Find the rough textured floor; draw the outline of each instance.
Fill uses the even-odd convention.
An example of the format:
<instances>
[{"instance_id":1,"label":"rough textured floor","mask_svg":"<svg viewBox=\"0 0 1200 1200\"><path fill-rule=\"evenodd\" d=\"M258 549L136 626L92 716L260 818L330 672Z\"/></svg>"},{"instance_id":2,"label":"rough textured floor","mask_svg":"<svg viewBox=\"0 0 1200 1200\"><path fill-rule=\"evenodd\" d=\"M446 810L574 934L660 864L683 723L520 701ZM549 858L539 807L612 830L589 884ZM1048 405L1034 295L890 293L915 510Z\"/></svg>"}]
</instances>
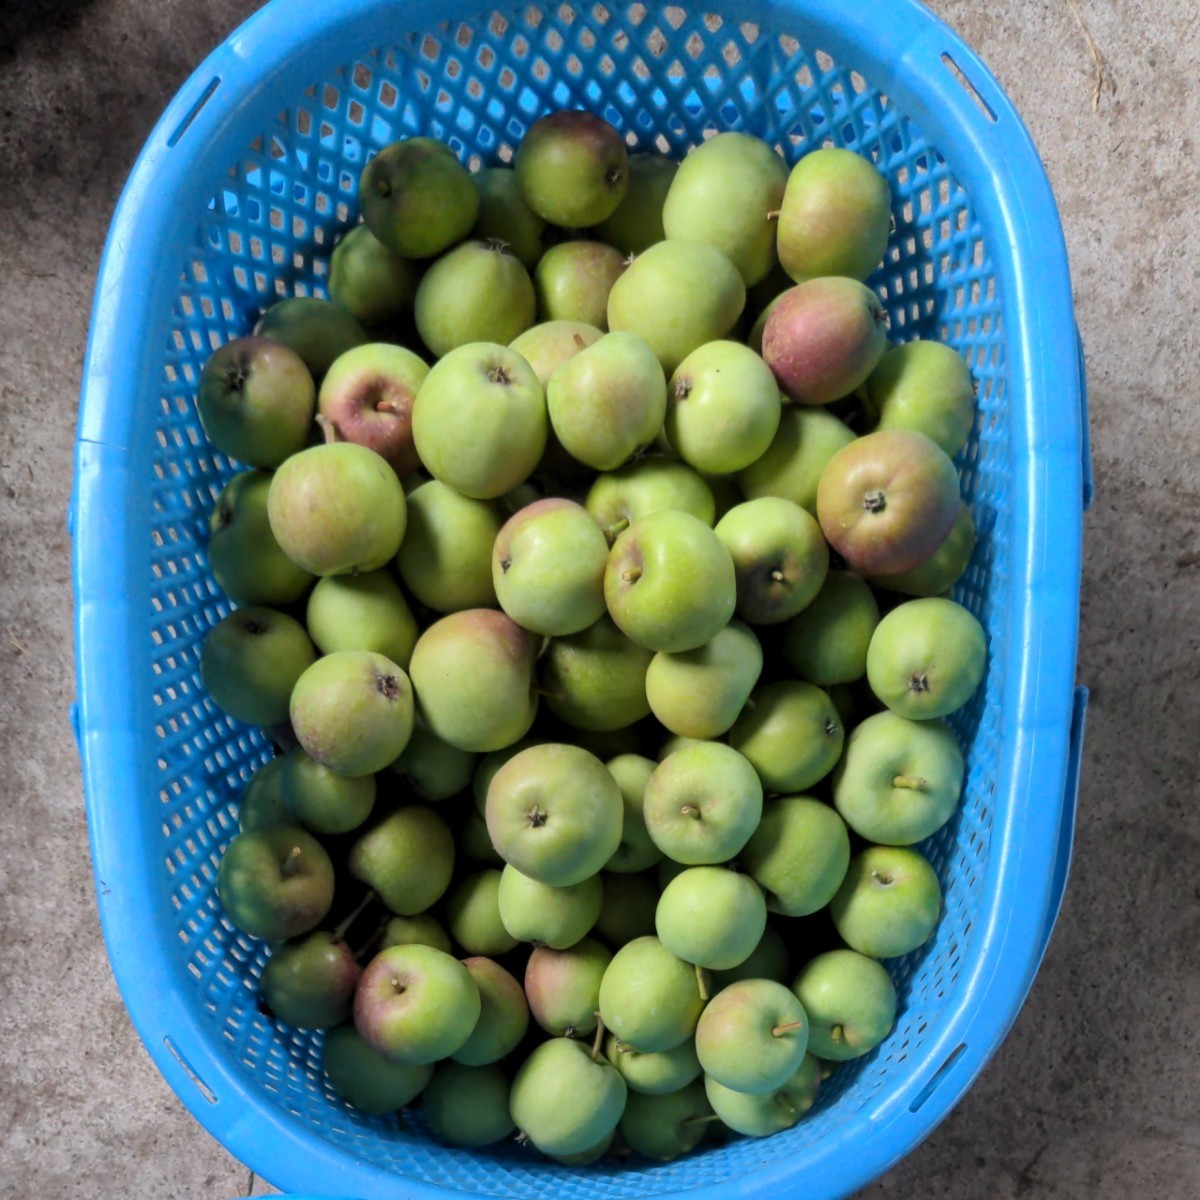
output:
<instances>
[{"instance_id":1,"label":"rough textured floor","mask_svg":"<svg viewBox=\"0 0 1200 1200\"><path fill-rule=\"evenodd\" d=\"M1073 882L1048 958L1014 1031L967 1099L918 1151L864 1194L869 1197L1040 1198L1193 1200L1200 1192L1200 886L1196 673L1200 606L1200 338L1200 257L1197 252L1200 20L1192 0L1077 0L1118 85L1092 110L1092 62L1068 0L939 0L933 6L976 47L1015 99L1045 159L1059 200L1072 256L1078 317L1088 349L1097 500L1089 518L1079 677L1093 688ZM256 6L251 0L13 0L0 6L0 724L0 1197L214 1200L266 1189L193 1123L151 1064L128 1022L105 961L92 894L77 757L66 719L73 688L67 508L75 407L95 271L113 205L144 136L193 65Z\"/></svg>"}]
</instances>

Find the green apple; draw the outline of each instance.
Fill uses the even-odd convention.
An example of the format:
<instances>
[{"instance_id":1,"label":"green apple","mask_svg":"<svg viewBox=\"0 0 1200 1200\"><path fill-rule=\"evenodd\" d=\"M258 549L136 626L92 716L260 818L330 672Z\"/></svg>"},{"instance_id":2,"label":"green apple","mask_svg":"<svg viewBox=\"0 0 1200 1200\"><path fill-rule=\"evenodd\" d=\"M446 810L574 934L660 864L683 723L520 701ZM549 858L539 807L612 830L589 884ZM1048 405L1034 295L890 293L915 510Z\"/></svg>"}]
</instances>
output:
<instances>
[{"instance_id":1,"label":"green apple","mask_svg":"<svg viewBox=\"0 0 1200 1200\"><path fill-rule=\"evenodd\" d=\"M375 890L382 902L396 915L411 916L422 913L441 898L450 883L455 858L453 837L445 821L432 810L423 806L408 806L396 809L354 841L347 856L347 866L352 875Z\"/></svg>"},{"instance_id":2,"label":"green apple","mask_svg":"<svg viewBox=\"0 0 1200 1200\"><path fill-rule=\"evenodd\" d=\"M907 954L924 944L935 930L942 906L942 892L935 873L926 858L915 850L899 847L876 846L867 848L851 861L846 878L831 904L831 915L840 936L853 949L872 958L892 958Z\"/></svg>"},{"instance_id":3,"label":"green apple","mask_svg":"<svg viewBox=\"0 0 1200 1200\"><path fill-rule=\"evenodd\" d=\"M292 823L287 813L283 798L282 779L285 757L280 755L259 766L245 786L238 803L239 832L246 832L274 825Z\"/></svg>"},{"instance_id":4,"label":"green apple","mask_svg":"<svg viewBox=\"0 0 1200 1200\"><path fill-rule=\"evenodd\" d=\"M604 335L600 329L578 321L554 320L535 325L510 342L510 348L524 357L534 371L544 390L557 369L584 349L598 341Z\"/></svg>"},{"instance_id":5,"label":"green apple","mask_svg":"<svg viewBox=\"0 0 1200 1200\"><path fill-rule=\"evenodd\" d=\"M700 1076L701 1070L693 1039L688 1039L669 1050L654 1052L641 1052L622 1042L613 1034L609 1034L605 1043L605 1053L624 1078L631 1093L650 1095L666 1095L685 1087Z\"/></svg>"},{"instance_id":6,"label":"green apple","mask_svg":"<svg viewBox=\"0 0 1200 1200\"><path fill-rule=\"evenodd\" d=\"M757 682L763 666L762 649L754 633L739 621L732 621L708 642L696 649L674 654L662 652L655 655L646 674L646 694L651 709L660 723L677 735L700 740L719 737L733 725Z\"/></svg>"},{"instance_id":7,"label":"green apple","mask_svg":"<svg viewBox=\"0 0 1200 1200\"><path fill-rule=\"evenodd\" d=\"M435 478L467 496L485 500L501 496L523 482L536 467L545 447L548 425L543 390L531 367L520 355L502 345L478 342L460 346L439 360L422 386L413 409L413 428L416 446L422 462Z\"/></svg>"},{"instance_id":8,"label":"green apple","mask_svg":"<svg viewBox=\"0 0 1200 1200\"><path fill-rule=\"evenodd\" d=\"M541 1152L554 1155L577 1154L594 1146L617 1125L625 1106L626 1086L618 1071L602 1055L594 1058L582 1043L566 1038L555 1038L536 1047L514 1077L510 1098L511 1117L519 1129Z\"/></svg>"},{"instance_id":9,"label":"green apple","mask_svg":"<svg viewBox=\"0 0 1200 1200\"><path fill-rule=\"evenodd\" d=\"M777 431L768 449L757 461L738 473L737 481L747 500L768 496L775 496L790 500L812 514L816 514L819 482L825 467L837 452L855 440L855 435L842 421L823 409L788 404L783 406Z\"/></svg>"},{"instance_id":10,"label":"green apple","mask_svg":"<svg viewBox=\"0 0 1200 1200\"><path fill-rule=\"evenodd\" d=\"M779 933L769 925L765 929L759 943L747 958L733 968L711 972L711 987L714 994L733 983L748 979L768 979L783 983L789 982L793 977L787 947Z\"/></svg>"},{"instance_id":11,"label":"green apple","mask_svg":"<svg viewBox=\"0 0 1200 1200\"><path fill-rule=\"evenodd\" d=\"M731 508L714 530L733 558L736 576L738 616L755 625L778 624L796 615L809 605L817 595L828 573L829 553L819 525L808 512L788 499L766 496Z\"/></svg>"},{"instance_id":12,"label":"green apple","mask_svg":"<svg viewBox=\"0 0 1200 1200\"><path fill-rule=\"evenodd\" d=\"M801 678L822 687L853 682L864 677L869 644L880 619L879 607L871 588L862 578L850 572L830 570L814 599L784 627L783 656Z\"/></svg>"},{"instance_id":13,"label":"green apple","mask_svg":"<svg viewBox=\"0 0 1200 1200\"><path fill-rule=\"evenodd\" d=\"M876 429L912 429L929 436L951 458L966 446L975 418L975 389L969 366L964 358L951 347L937 342L921 340L896 346L886 352L867 382L869 410L876 416Z\"/></svg>"},{"instance_id":14,"label":"green apple","mask_svg":"<svg viewBox=\"0 0 1200 1200\"><path fill-rule=\"evenodd\" d=\"M255 470L241 473L233 477L219 495L209 521L208 560L218 587L236 603L242 605L283 606L299 600L313 584L313 576L286 556L271 531L267 507L271 473Z\"/></svg>"},{"instance_id":15,"label":"green apple","mask_svg":"<svg viewBox=\"0 0 1200 1200\"><path fill-rule=\"evenodd\" d=\"M523 874L510 864L505 866L500 878L498 895L500 920L515 942L528 942L556 949L566 949L580 941L592 928L600 912L603 890L600 875L594 875L568 887L553 887Z\"/></svg>"},{"instance_id":16,"label":"green apple","mask_svg":"<svg viewBox=\"0 0 1200 1200\"><path fill-rule=\"evenodd\" d=\"M663 226L663 208L666 197L678 168L678 163L665 155L656 153L642 153L629 156L628 186L624 197L612 215L595 228L595 235L629 255L639 254L666 238Z\"/></svg>"},{"instance_id":17,"label":"green apple","mask_svg":"<svg viewBox=\"0 0 1200 1200\"><path fill-rule=\"evenodd\" d=\"M534 639L504 614L489 609L475 609L451 614L434 623L419 638L409 667L422 717L429 730L448 744L467 751L484 752L500 749L522 738L532 725L537 706L533 675L537 646Z\"/></svg>"},{"instance_id":18,"label":"green apple","mask_svg":"<svg viewBox=\"0 0 1200 1200\"><path fill-rule=\"evenodd\" d=\"M619 1128L631 1150L655 1161L668 1162L692 1151L705 1136L705 1121L710 1120L712 1111L705 1094L703 1082L696 1080L680 1090L667 1094L656 1095L633 1093L629 1095Z\"/></svg>"},{"instance_id":19,"label":"green apple","mask_svg":"<svg viewBox=\"0 0 1200 1200\"><path fill-rule=\"evenodd\" d=\"M868 159L849 150L825 147L807 154L791 169L778 216L777 245L780 263L796 282L820 276L841 275L864 281L878 265L886 248L891 224L890 193L886 179Z\"/></svg>"},{"instance_id":20,"label":"green apple","mask_svg":"<svg viewBox=\"0 0 1200 1200\"><path fill-rule=\"evenodd\" d=\"M605 615L593 625L579 633L555 638L550 643L540 663L540 685L548 706L555 715L575 729L602 732L622 729L645 717L650 710L646 695L646 677L652 654L620 631L609 616Z\"/></svg>"},{"instance_id":21,"label":"green apple","mask_svg":"<svg viewBox=\"0 0 1200 1200\"><path fill-rule=\"evenodd\" d=\"M287 811L291 817L317 834L340 834L356 829L367 820L375 804L376 784L374 776L348 777L337 774L314 759L300 747L296 747L285 756L282 783L282 792Z\"/></svg>"},{"instance_id":22,"label":"green apple","mask_svg":"<svg viewBox=\"0 0 1200 1200\"><path fill-rule=\"evenodd\" d=\"M425 273L417 289L414 306L415 323L421 338L435 358L442 358L455 348L481 343L505 345L536 323L536 295L528 272L502 241L467 241L436 260Z\"/></svg>"},{"instance_id":23,"label":"green apple","mask_svg":"<svg viewBox=\"0 0 1200 1200\"><path fill-rule=\"evenodd\" d=\"M564 888L583 882L600 871L620 844L624 806L619 787L599 759L578 747L560 743L531 746L508 761L494 776L487 794L486 819L492 842L505 861L525 875L553 887Z\"/></svg>"},{"instance_id":24,"label":"green apple","mask_svg":"<svg viewBox=\"0 0 1200 1200\"><path fill-rule=\"evenodd\" d=\"M603 330L607 328L607 301L612 285L625 269L626 260L621 251L601 242L578 240L559 243L547 250L537 265L534 280L538 311L541 320L571 320L583 322Z\"/></svg>"},{"instance_id":25,"label":"green apple","mask_svg":"<svg viewBox=\"0 0 1200 1200\"><path fill-rule=\"evenodd\" d=\"M727 257L714 247L697 241L665 240L640 253L610 290L608 308L609 329L636 333L648 342L667 372L673 372L688 355L706 343L725 337L733 328L745 305L745 288L741 275Z\"/></svg>"},{"instance_id":26,"label":"green apple","mask_svg":"<svg viewBox=\"0 0 1200 1200\"><path fill-rule=\"evenodd\" d=\"M914 722L889 711L868 717L852 732L833 781L833 798L838 811L853 831L869 841L889 845L912 845L924 840L946 824L958 806L964 778L964 758L952 731L939 720Z\"/></svg>"},{"instance_id":27,"label":"green apple","mask_svg":"<svg viewBox=\"0 0 1200 1200\"><path fill-rule=\"evenodd\" d=\"M701 1015L696 1030L696 1052L706 1076L733 1090L755 1094L774 1092L794 1074L803 1060L809 1041L808 1021L804 1007L788 987L770 980L754 979L734 983L714 995Z\"/></svg>"},{"instance_id":28,"label":"green apple","mask_svg":"<svg viewBox=\"0 0 1200 1200\"><path fill-rule=\"evenodd\" d=\"M348 650L365 651L382 655L404 668L408 666L418 635L417 623L400 588L388 571L382 569L354 575L324 576L309 596L306 611L306 625L314 643L325 654Z\"/></svg>"},{"instance_id":29,"label":"green apple","mask_svg":"<svg viewBox=\"0 0 1200 1200\"><path fill-rule=\"evenodd\" d=\"M364 776L383 770L401 754L411 737L414 715L412 689L406 672L382 655L358 651L339 651L320 658L299 677L292 692L289 714L298 742L314 760L340 776Z\"/></svg>"},{"instance_id":30,"label":"green apple","mask_svg":"<svg viewBox=\"0 0 1200 1200\"><path fill-rule=\"evenodd\" d=\"M643 812L644 789L657 765L653 760L632 753L617 755L605 764L620 788L624 805L624 814L621 841L616 852L606 865L606 870L623 874L639 872L654 865L662 856L647 832Z\"/></svg>"},{"instance_id":31,"label":"green apple","mask_svg":"<svg viewBox=\"0 0 1200 1200\"><path fill-rule=\"evenodd\" d=\"M403 753L391 765L391 770L404 781L407 791L416 798L425 802L436 802L456 796L470 786L475 765L475 754L450 745L420 726L414 725L412 735Z\"/></svg>"},{"instance_id":32,"label":"green apple","mask_svg":"<svg viewBox=\"0 0 1200 1200\"><path fill-rule=\"evenodd\" d=\"M298 826L280 824L236 835L221 857L216 892L229 922L251 937L277 941L298 937L314 929L325 917L333 901L334 873L328 854L317 840Z\"/></svg>"},{"instance_id":33,"label":"green apple","mask_svg":"<svg viewBox=\"0 0 1200 1200\"><path fill-rule=\"evenodd\" d=\"M274 950L262 973L260 988L263 1000L276 1018L297 1029L326 1029L346 1021L351 1015L353 998L361 972L352 952L344 941L323 930L308 935L300 940L285 943Z\"/></svg>"},{"instance_id":34,"label":"green apple","mask_svg":"<svg viewBox=\"0 0 1200 1200\"><path fill-rule=\"evenodd\" d=\"M624 196L628 185L629 158L623 138L611 124L589 111L561 110L543 116L530 127L516 150L514 165L521 194L531 209L551 224L573 229L596 225L613 215Z\"/></svg>"},{"instance_id":35,"label":"green apple","mask_svg":"<svg viewBox=\"0 0 1200 1200\"><path fill-rule=\"evenodd\" d=\"M586 1036L595 1030L600 984L612 957L609 950L592 938L584 938L564 951L542 946L535 947L529 957L525 972L525 992L531 1014L540 1027L553 1036Z\"/></svg>"},{"instance_id":36,"label":"green apple","mask_svg":"<svg viewBox=\"0 0 1200 1200\"><path fill-rule=\"evenodd\" d=\"M237 339L217 349L208 359L202 371L196 399L197 411L205 434L216 447L230 457L257 467L275 467L305 446L312 422L315 403L315 383L304 361L286 345L262 336Z\"/></svg>"},{"instance_id":37,"label":"green apple","mask_svg":"<svg viewBox=\"0 0 1200 1200\"><path fill-rule=\"evenodd\" d=\"M254 328L254 337L268 338L288 346L301 358L315 381L319 382L337 358L345 352L370 340L362 326L338 303L314 297L295 297L278 301L263 311Z\"/></svg>"},{"instance_id":38,"label":"green apple","mask_svg":"<svg viewBox=\"0 0 1200 1200\"><path fill-rule=\"evenodd\" d=\"M381 568L394 556L404 538L407 514L404 491L392 467L373 450L346 441L314 446L290 457L274 474L268 496L268 513L272 531L285 554L302 568L317 575L359 574ZM364 512L372 513L371 521L361 519Z\"/></svg>"},{"instance_id":39,"label":"green apple","mask_svg":"<svg viewBox=\"0 0 1200 1200\"><path fill-rule=\"evenodd\" d=\"M282 612L262 607L246 607L230 613L207 634L200 658L201 680L216 706L233 718L248 724L269 726L287 720L289 702L295 684L315 660L315 651L302 625Z\"/></svg>"},{"instance_id":40,"label":"green apple","mask_svg":"<svg viewBox=\"0 0 1200 1200\"><path fill-rule=\"evenodd\" d=\"M690 353L675 370L670 381L664 431L670 446L683 460L700 471L718 475L728 475L747 468L768 450L777 432L782 410L779 388L769 367L757 353L737 342L722 340L705 344Z\"/></svg>"},{"instance_id":41,"label":"green apple","mask_svg":"<svg viewBox=\"0 0 1200 1200\"><path fill-rule=\"evenodd\" d=\"M609 545L596 521L580 504L561 498L545 498L522 508L507 521L495 538L491 559L493 584L502 609L518 624L532 632L554 637L578 633L595 623L605 612L603 583Z\"/></svg>"},{"instance_id":42,"label":"green apple","mask_svg":"<svg viewBox=\"0 0 1200 1200\"><path fill-rule=\"evenodd\" d=\"M650 444L662 427L667 405L667 388L663 371L652 349L636 333L616 332L607 334L569 359L553 375L545 392L550 420L558 441L573 458L597 470L613 470L626 462L637 450Z\"/></svg>"},{"instance_id":43,"label":"green apple","mask_svg":"<svg viewBox=\"0 0 1200 1200\"><path fill-rule=\"evenodd\" d=\"M496 501L473 499L434 479L419 486L408 495L408 530L396 560L403 583L421 603L439 613L451 613L474 608L494 607L497 603L491 574L491 549L504 521Z\"/></svg>"},{"instance_id":44,"label":"green apple","mask_svg":"<svg viewBox=\"0 0 1200 1200\"><path fill-rule=\"evenodd\" d=\"M509 1109L509 1080L503 1069L497 1065L465 1066L453 1061L439 1065L422 1096L422 1110L435 1136L451 1145L477 1148L496 1143L510 1136L516 1130Z\"/></svg>"},{"instance_id":45,"label":"green apple","mask_svg":"<svg viewBox=\"0 0 1200 1200\"><path fill-rule=\"evenodd\" d=\"M691 1038L706 1001L701 989L702 977L699 969L675 956L655 937L643 937L628 943L617 951L604 974L599 993L599 1012L605 1027L622 1042L644 1053L670 1050Z\"/></svg>"},{"instance_id":46,"label":"green apple","mask_svg":"<svg viewBox=\"0 0 1200 1200\"><path fill-rule=\"evenodd\" d=\"M818 911L830 902L845 878L850 858L850 842L845 824L833 808L808 796L780 796L765 802L761 822L739 857L739 865L751 875L764 891L768 909L792 917L804 916Z\"/></svg>"},{"instance_id":47,"label":"green apple","mask_svg":"<svg viewBox=\"0 0 1200 1200\"><path fill-rule=\"evenodd\" d=\"M359 201L365 222L375 236L396 254L413 259L432 258L468 235L475 222L481 201L476 184L449 146L434 138L418 137L393 142L372 157L363 170L359 182Z\"/></svg>"},{"instance_id":48,"label":"green apple","mask_svg":"<svg viewBox=\"0 0 1200 1200\"><path fill-rule=\"evenodd\" d=\"M418 943L390 948L377 954L364 970L354 1001L354 1024L370 1046L393 1063L417 1065L431 1063L453 1055L467 1042L481 1014L480 992L464 964L439 950Z\"/></svg>"},{"instance_id":49,"label":"green apple","mask_svg":"<svg viewBox=\"0 0 1200 1200\"><path fill-rule=\"evenodd\" d=\"M501 1060L514 1051L524 1038L529 1026L529 1009L520 983L503 967L486 957L468 957L462 961L480 992L481 1012L470 1038L452 1057L454 1062L473 1067L483 1066Z\"/></svg>"},{"instance_id":50,"label":"green apple","mask_svg":"<svg viewBox=\"0 0 1200 1200\"><path fill-rule=\"evenodd\" d=\"M501 877L500 870L489 868L466 877L450 892L446 907L446 918L452 938L470 955L482 956L501 955L515 948L519 939L511 935L502 921L498 896Z\"/></svg>"},{"instance_id":51,"label":"green apple","mask_svg":"<svg viewBox=\"0 0 1200 1200\"><path fill-rule=\"evenodd\" d=\"M599 476L590 487L584 505L605 530L611 543L617 535L642 518L660 511L675 510L686 512L710 526L714 523L716 508L712 490L699 474L684 464L670 459L651 456Z\"/></svg>"},{"instance_id":52,"label":"green apple","mask_svg":"<svg viewBox=\"0 0 1200 1200\"><path fill-rule=\"evenodd\" d=\"M364 1113L380 1115L392 1112L407 1105L418 1096L431 1079L434 1069L432 1064L399 1064L390 1061L372 1048L351 1023L330 1031L325 1037L322 1051L324 1069L332 1087L345 1102Z\"/></svg>"},{"instance_id":53,"label":"green apple","mask_svg":"<svg viewBox=\"0 0 1200 1200\"><path fill-rule=\"evenodd\" d=\"M330 258L328 285L330 297L366 327L411 313L419 276L418 267L381 243L364 223L348 231L337 243Z\"/></svg>"},{"instance_id":54,"label":"green apple","mask_svg":"<svg viewBox=\"0 0 1200 1200\"><path fill-rule=\"evenodd\" d=\"M614 621L629 638L649 650L675 652L692 650L711 640L731 620L736 602L736 585L732 558L714 532L700 520L685 512L667 511L644 516L614 541L605 576L605 599Z\"/></svg>"},{"instance_id":55,"label":"green apple","mask_svg":"<svg viewBox=\"0 0 1200 1200\"><path fill-rule=\"evenodd\" d=\"M666 237L708 243L723 253L738 269L747 287L767 276L775 262L776 221L788 179L787 165L773 147L755 136L738 132L723 132L703 142L684 158L667 195L662 214Z\"/></svg>"},{"instance_id":56,"label":"green apple","mask_svg":"<svg viewBox=\"0 0 1200 1200\"><path fill-rule=\"evenodd\" d=\"M768 793L785 793L801 791L811 787L831 772L841 756L845 734L841 720L827 693L811 684L798 681L779 681L756 689L744 711L730 731L730 745L751 762Z\"/></svg>"},{"instance_id":57,"label":"green apple","mask_svg":"<svg viewBox=\"0 0 1200 1200\"><path fill-rule=\"evenodd\" d=\"M650 837L669 859L688 865L720 864L737 856L759 824L764 796L758 775L748 760L731 747L715 742L700 742L674 752L659 764L646 787L644 802L645 821Z\"/></svg>"},{"instance_id":58,"label":"green apple","mask_svg":"<svg viewBox=\"0 0 1200 1200\"><path fill-rule=\"evenodd\" d=\"M806 1054L797 1070L780 1087L765 1093L755 1094L738 1091L725 1087L708 1076L705 1080L706 1096L715 1113L730 1130L749 1136L762 1137L771 1135L793 1127L815 1102L821 1078L819 1061L812 1054Z\"/></svg>"},{"instance_id":59,"label":"green apple","mask_svg":"<svg viewBox=\"0 0 1200 1200\"><path fill-rule=\"evenodd\" d=\"M937 597L911 600L890 611L875 629L867 655L867 678L873 692L891 711L915 721L945 717L967 703L981 684L987 664L987 637L973 613L953 601Z\"/></svg>"},{"instance_id":60,"label":"green apple","mask_svg":"<svg viewBox=\"0 0 1200 1200\"><path fill-rule=\"evenodd\" d=\"M449 954L453 951L449 937L436 919L425 913L410 916L390 916L383 928L383 934L379 949L386 949L396 945L419 944L430 946Z\"/></svg>"},{"instance_id":61,"label":"green apple","mask_svg":"<svg viewBox=\"0 0 1200 1200\"><path fill-rule=\"evenodd\" d=\"M543 253L543 236L547 223L529 208L521 195L515 172L510 166L496 166L480 170L475 178L479 191L479 211L473 231L473 237L484 242L501 241L528 271L533 271Z\"/></svg>"},{"instance_id":62,"label":"green apple","mask_svg":"<svg viewBox=\"0 0 1200 1200\"><path fill-rule=\"evenodd\" d=\"M762 891L750 876L720 866L698 866L685 869L668 884L658 902L655 919L656 933L665 947L684 961L712 970L725 970L737 966L755 950L766 928L766 908Z\"/></svg>"},{"instance_id":63,"label":"green apple","mask_svg":"<svg viewBox=\"0 0 1200 1200\"><path fill-rule=\"evenodd\" d=\"M819 954L801 970L792 987L810 1021L809 1046L812 1053L821 1059L838 1062L853 1059L866 1054L886 1038L894 1024L897 1005L896 991L888 972L876 961L852 950L842 949Z\"/></svg>"}]
</instances>

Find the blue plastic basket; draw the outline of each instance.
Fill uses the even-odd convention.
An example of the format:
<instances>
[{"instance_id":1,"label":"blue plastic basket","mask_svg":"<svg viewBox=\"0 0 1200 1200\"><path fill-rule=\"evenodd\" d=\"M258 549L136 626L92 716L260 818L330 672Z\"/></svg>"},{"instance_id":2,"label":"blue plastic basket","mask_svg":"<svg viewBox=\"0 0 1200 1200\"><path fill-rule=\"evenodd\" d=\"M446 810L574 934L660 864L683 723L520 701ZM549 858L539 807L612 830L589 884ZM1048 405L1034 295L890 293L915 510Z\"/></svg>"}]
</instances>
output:
<instances>
[{"instance_id":1,"label":"blue plastic basket","mask_svg":"<svg viewBox=\"0 0 1200 1200\"><path fill-rule=\"evenodd\" d=\"M208 58L170 105L140 157L117 207L99 279L79 417L74 505L79 705L73 714L83 762L100 913L116 979L148 1051L197 1119L252 1169L282 1188L360 1197L431 1196L444 1190L513 1196L779 1195L796 1188L814 1200L853 1192L913 1148L959 1099L1008 1030L1034 977L1060 904L1070 854L1084 694L1074 692L1082 509L1089 494L1082 368L1063 241L1050 188L1028 134L994 78L962 42L913 0L851 5L837 0L721 0L704 13L637 2L479 12L474 0L275 0ZM218 713L198 681L198 654L205 632L229 610L205 562L206 514L232 467L204 441L192 404L197 375L212 347L248 331L261 307L282 295L320 293L336 233L355 219L357 175L371 151L404 134L440 136L470 162L504 160L534 118L559 105L599 110L636 144L681 155L712 129L745 129L778 144L789 160L826 141L872 155L892 182L896 230L874 284L888 306L892 337L940 336L967 354L980 385L978 425L960 464L980 539L959 596L985 622L993 649L986 686L956 723L970 763L962 812L927 848L945 886L945 915L931 944L895 965L903 1003L894 1033L874 1054L834 1076L811 1116L787 1134L715 1147L676 1163L566 1170L510 1145L485 1154L446 1150L425 1136L421 1120L370 1119L340 1104L321 1078L319 1037L285 1030L258 1013L255 993L265 951L226 923L213 891L219 856L236 829L235 802L246 778L269 753L264 737Z\"/></svg>"}]
</instances>

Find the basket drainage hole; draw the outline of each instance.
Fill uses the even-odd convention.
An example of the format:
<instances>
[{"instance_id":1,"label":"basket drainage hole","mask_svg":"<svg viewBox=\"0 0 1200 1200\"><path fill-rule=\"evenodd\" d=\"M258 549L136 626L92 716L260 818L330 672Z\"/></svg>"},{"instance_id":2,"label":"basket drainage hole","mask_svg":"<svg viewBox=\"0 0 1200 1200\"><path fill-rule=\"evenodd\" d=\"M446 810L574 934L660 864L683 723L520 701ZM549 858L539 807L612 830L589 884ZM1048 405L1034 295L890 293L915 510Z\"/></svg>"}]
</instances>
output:
<instances>
[{"instance_id":1,"label":"basket drainage hole","mask_svg":"<svg viewBox=\"0 0 1200 1200\"><path fill-rule=\"evenodd\" d=\"M210 1104L215 1104L218 1097L194 1069L169 1036L163 1038L163 1042L167 1049L201 1094Z\"/></svg>"},{"instance_id":2,"label":"basket drainage hole","mask_svg":"<svg viewBox=\"0 0 1200 1200\"><path fill-rule=\"evenodd\" d=\"M994 124L997 120L996 115L987 103L968 77L948 53L943 52L940 57L942 62L952 74L961 87L967 92L987 118Z\"/></svg>"},{"instance_id":3,"label":"basket drainage hole","mask_svg":"<svg viewBox=\"0 0 1200 1200\"><path fill-rule=\"evenodd\" d=\"M206 86L197 100L185 115L168 139L167 146L171 148L175 147L220 85L222 79L218 76L214 76Z\"/></svg>"},{"instance_id":4,"label":"basket drainage hole","mask_svg":"<svg viewBox=\"0 0 1200 1200\"><path fill-rule=\"evenodd\" d=\"M924 1105L944 1080L951 1069L966 1049L966 1043L961 1043L948 1056L929 1081L921 1090L910 1105L910 1112L915 1113Z\"/></svg>"}]
</instances>

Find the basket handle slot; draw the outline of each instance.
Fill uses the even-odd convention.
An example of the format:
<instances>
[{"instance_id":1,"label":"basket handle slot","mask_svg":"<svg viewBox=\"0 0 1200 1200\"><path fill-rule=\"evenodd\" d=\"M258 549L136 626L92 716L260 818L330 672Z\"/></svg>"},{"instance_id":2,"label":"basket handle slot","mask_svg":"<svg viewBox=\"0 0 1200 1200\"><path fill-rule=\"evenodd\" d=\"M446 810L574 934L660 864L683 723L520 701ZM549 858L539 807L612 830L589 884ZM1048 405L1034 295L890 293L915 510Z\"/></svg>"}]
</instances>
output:
<instances>
[{"instance_id":1,"label":"basket handle slot","mask_svg":"<svg viewBox=\"0 0 1200 1200\"><path fill-rule=\"evenodd\" d=\"M998 119L994 111L960 66L948 52L943 51L940 56L942 62L958 83L968 94L992 124L996 123Z\"/></svg>"},{"instance_id":2,"label":"basket handle slot","mask_svg":"<svg viewBox=\"0 0 1200 1200\"><path fill-rule=\"evenodd\" d=\"M966 1043L960 1043L947 1057L910 1104L909 1112L916 1113L923 1106L942 1083L954 1065L967 1049Z\"/></svg>"},{"instance_id":3,"label":"basket handle slot","mask_svg":"<svg viewBox=\"0 0 1200 1200\"><path fill-rule=\"evenodd\" d=\"M207 1102L211 1104L216 1104L218 1099L215 1093L191 1065L170 1036L165 1036L163 1040L165 1047Z\"/></svg>"},{"instance_id":4,"label":"basket handle slot","mask_svg":"<svg viewBox=\"0 0 1200 1200\"><path fill-rule=\"evenodd\" d=\"M1081 430L1083 508L1085 512L1091 507L1094 497L1094 483L1090 436L1086 361L1084 347L1081 335L1076 327L1078 359L1078 376Z\"/></svg>"},{"instance_id":5,"label":"basket handle slot","mask_svg":"<svg viewBox=\"0 0 1200 1200\"><path fill-rule=\"evenodd\" d=\"M201 111L215 93L221 82L221 76L214 76L205 87L200 96L184 116L169 137L167 141L168 148L172 148L177 145Z\"/></svg>"}]
</instances>

